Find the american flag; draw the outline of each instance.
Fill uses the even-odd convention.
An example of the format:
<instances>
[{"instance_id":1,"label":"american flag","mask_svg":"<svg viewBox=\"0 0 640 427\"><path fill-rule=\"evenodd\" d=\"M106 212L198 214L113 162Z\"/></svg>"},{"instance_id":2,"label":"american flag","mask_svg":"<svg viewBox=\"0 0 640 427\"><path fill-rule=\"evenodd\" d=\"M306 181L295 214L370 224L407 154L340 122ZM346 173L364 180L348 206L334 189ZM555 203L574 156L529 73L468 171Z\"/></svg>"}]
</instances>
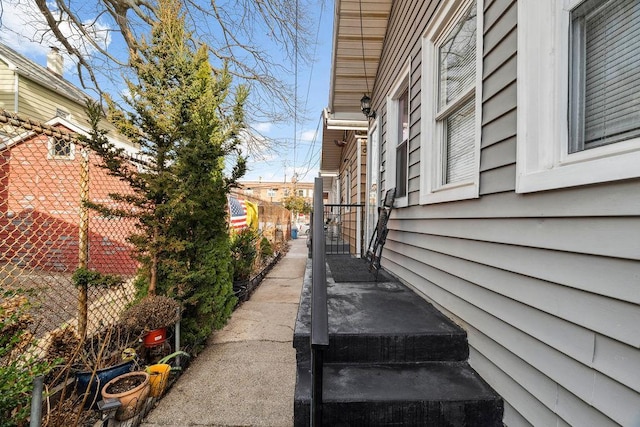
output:
<instances>
[{"instance_id":1,"label":"american flag","mask_svg":"<svg viewBox=\"0 0 640 427\"><path fill-rule=\"evenodd\" d=\"M245 202L229 196L228 202L229 206L230 218L230 225L232 229L239 230L247 227L247 213L246 206Z\"/></svg>"}]
</instances>

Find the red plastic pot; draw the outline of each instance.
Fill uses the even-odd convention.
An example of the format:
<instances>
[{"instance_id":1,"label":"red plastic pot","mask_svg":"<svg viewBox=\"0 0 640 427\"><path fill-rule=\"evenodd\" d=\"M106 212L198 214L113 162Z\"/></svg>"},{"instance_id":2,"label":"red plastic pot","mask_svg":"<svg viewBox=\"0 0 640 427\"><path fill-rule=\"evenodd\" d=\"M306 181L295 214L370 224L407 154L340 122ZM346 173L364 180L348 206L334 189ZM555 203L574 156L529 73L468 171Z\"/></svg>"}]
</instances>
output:
<instances>
[{"instance_id":1,"label":"red plastic pot","mask_svg":"<svg viewBox=\"0 0 640 427\"><path fill-rule=\"evenodd\" d=\"M157 329L153 330L146 334L143 338L143 342L144 346L148 348L157 346L162 344L166 341L167 337L167 327Z\"/></svg>"}]
</instances>

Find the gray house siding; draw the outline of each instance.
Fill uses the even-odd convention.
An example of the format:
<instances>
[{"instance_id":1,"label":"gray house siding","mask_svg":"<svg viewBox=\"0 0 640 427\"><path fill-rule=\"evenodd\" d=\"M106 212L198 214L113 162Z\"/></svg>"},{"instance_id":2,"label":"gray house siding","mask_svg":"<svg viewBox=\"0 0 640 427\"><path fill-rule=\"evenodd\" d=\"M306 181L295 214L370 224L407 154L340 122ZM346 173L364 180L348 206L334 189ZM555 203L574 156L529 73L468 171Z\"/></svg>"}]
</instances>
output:
<instances>
[{"instance_id":1,"label":"gray house siding","mask_svg":"<svg viewBox=\"0 0 640 427\"><path fill-rule=\"evenodd\" d=\"M382 265L468 330L472 365L505 399L505 424L510 425L572 425L577 426L640 425L640 231L640 181L632 180L521 195L515 193L516 161L517 0L484 1L482 127L480 161L480 198L432 205L419 205L420 175L420 107L421 37L438 1L394 2L373 97L381 130L382 162L387 141L385 104L386 92L407 60L411 60L411 121L410 126L408 207L393 210Z\"/></svg>"}]
</instances>

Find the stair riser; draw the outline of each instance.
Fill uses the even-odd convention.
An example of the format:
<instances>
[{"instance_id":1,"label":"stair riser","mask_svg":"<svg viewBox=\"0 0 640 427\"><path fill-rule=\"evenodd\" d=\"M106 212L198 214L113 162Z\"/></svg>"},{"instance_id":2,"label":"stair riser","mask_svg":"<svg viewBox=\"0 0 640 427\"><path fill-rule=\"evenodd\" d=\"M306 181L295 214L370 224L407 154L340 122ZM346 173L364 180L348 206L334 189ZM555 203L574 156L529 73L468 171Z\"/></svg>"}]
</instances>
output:
<instances>
[{"instance_id":1,"label":"stair riser","mask_svg":"<svg viewBox=\"0 0 640 427\"><path fill-rule=\"evenodd\" d=\"M374 336L352 335L331 335L329 348L323 356L326 363L405 363L439 361L465 361L468 356L468 347L466 335L415 336ZM296 336L294 340L298 362L308 361L310 351L309 336Z\"/></svg>"},{"instance_id":2,"label":"stair riser","mask_svg":"<svg viewBox=\"0 0 640 427\"><path fill-rule=\"evenodd\" d=\"M503 405L500 399L488 401L458 402L415 402L335 403L331 402L324 405L322 411L323 425L335 427L342 426L426 426L433 427L456 426L480 426L485 427L502 426ZM310 406L308 401L296 401L294 405L294 422L296 427L309 426Z\"/></svg>"}]
</instances>

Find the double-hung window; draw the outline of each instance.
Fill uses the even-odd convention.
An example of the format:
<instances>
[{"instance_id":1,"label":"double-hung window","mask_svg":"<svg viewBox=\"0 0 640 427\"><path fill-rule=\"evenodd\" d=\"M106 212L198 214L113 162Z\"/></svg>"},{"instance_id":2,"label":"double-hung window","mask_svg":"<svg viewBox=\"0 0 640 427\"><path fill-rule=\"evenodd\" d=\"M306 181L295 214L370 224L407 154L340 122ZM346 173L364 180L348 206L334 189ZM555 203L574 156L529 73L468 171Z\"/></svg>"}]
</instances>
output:
<instances>
[{"instance_id":1,"label":"double-hung window","mask_svg":"<svg viewBox=\"0 0 640 427\"><path fill-rule=\"evenodd\" d=\"M345 187L344 196L345 194L344 203L348 206L345 206L345 212L350 212L350 206L352 203L352 173L351 169L352 167L350 163L347 167L346 174L344 182Z\"/></svg>"},{"instance_id":2,"label":"double-hung window","mask_svg":"<svg viewBox=\"0 0 640 427\"><path fill-rule=\"evenodd\" d=\"M445 2L435 14L423 39L423 87L422 112L423 156L421 160L421 203L432 203L478 197L479 143L480 139L479 124L480 108L479 43L480 37L478 12L479 8L475 0Z\"/></svg>"},{"instance_id":3,"label":"double-hung window","mask_svg":"<svg viewBox=\"0 0 640 427\"><path fill-rule=\"evenodd\" d=\"M397 126L396 149L396 168L395 172L396 178L396 197L400 198L407 196L407 154L409 139L409 89L405 88L399 97L396 101L397 105L397 116L396 120Z\"/></svg>"},{"instance_id":4,"label":"double-hung window","mask_svg":"<svg viewBox=\"0 0 640 427\"><path fill-rule=\"evenodd\" d=\"M640 177L640 79L637 71L640 66L640 0L521 0L518 4L518 87L517 192L528 192Z\"/></svg>"},{"instance_id":5,"label":"double-hung window","mask_svg":"<svg viewBox=\"0 0 640 427\"><path fill-rule=\"evenodd\" d=\"M410 89L409 74L410 66L408 62L401 73L399 78L387 97L388 139L386 149L387 154L385 175L387 188L395 188L395 206L406 206L408 201L408 159L410 136Z\"/></svg>"}]
</instances>

